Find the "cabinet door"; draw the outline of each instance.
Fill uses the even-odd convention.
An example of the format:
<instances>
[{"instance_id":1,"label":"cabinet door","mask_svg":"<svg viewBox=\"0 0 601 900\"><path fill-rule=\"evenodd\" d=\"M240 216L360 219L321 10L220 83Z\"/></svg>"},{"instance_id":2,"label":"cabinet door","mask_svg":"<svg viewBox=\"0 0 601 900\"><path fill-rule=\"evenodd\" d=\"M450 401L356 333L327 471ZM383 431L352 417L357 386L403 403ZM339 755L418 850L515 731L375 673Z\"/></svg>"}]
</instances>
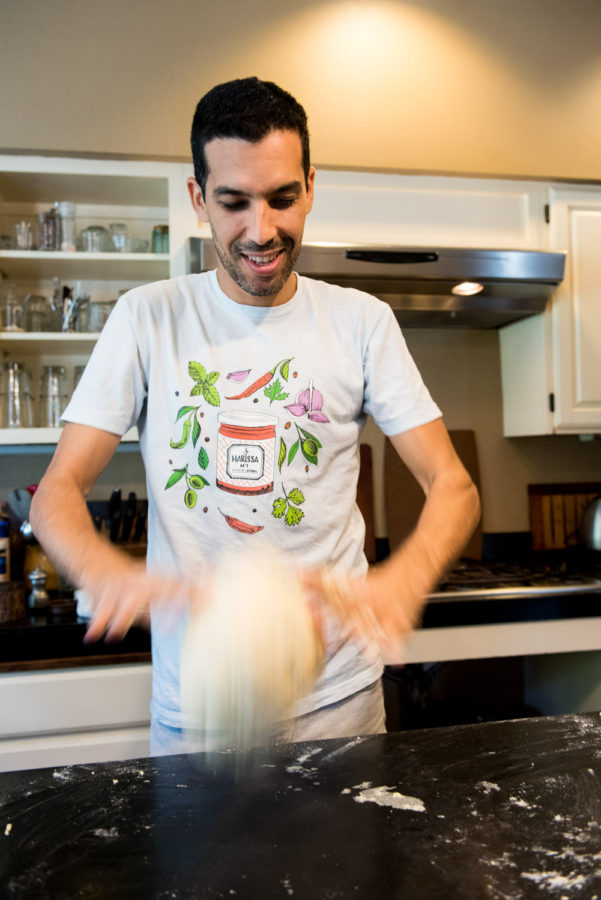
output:
<instances>
[{"instance_id":1,"label":"cabinet door","mask_svg":"<svg viewBox=\"0 0 601 900\"><path fill-rule=\"evenodd\" d=\"M555 432L601 432L601 191L553 189L552 194L552 240L554 246L567 251L565 279L553 298L551 310L553 343L553 380L555 392Z\"/></svg>"}]
</instances>

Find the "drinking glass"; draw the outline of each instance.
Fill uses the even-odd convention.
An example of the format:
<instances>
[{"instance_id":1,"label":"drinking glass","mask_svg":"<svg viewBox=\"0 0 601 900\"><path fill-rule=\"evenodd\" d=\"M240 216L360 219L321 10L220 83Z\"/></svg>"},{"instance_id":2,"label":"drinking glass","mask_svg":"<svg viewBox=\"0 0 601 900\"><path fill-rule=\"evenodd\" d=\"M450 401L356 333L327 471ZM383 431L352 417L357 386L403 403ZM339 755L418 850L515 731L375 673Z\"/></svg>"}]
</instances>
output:
<instances>
[{"instance_id":1,"label":"drinking glass","mask_svg":"<svg viewBox=\"0 0 601 900\"><path fill-rule=\"evenodd\" d=\"M63 366L51 365L42 367L40 386L39 419L40 427L59 427L61 415L67 405L68 397L66 383L66 371Z\"/></svg>"},{"instance_id":2,"label":"drinking glass","mask_svg":"<svg viewBox=\"0 0 601 900\"><path fill-rule=\"evenodd\" d=\"M27 427L33 427L33 404L30 389L30 373L26 366L19 362L5 362L0 369L0 427L4 428Z\"/></svg>"}]
</instances>

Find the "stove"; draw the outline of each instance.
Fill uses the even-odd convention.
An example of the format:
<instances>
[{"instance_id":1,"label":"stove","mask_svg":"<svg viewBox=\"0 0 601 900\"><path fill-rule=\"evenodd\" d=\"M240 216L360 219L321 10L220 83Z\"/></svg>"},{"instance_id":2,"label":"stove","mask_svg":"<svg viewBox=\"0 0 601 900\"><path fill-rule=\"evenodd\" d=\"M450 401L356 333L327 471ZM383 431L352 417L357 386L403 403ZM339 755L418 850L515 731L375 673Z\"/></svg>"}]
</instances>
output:
<instances>
[{"instance_id":1,"label":"stove","mask_svg":"<svg viewBox=\"0 0 601 900\"><path fill-rule=\"evenodd\" d=\"M574 569L564 562L557 564L526 564L499 562L485 563L469 560L461 560L449 573L429 597L430 602L439 602L481 600L503 600L525 598L547 598L558 596L601 593L601 571L597 566L590 570Z\"/></svg>"}]
</instances>

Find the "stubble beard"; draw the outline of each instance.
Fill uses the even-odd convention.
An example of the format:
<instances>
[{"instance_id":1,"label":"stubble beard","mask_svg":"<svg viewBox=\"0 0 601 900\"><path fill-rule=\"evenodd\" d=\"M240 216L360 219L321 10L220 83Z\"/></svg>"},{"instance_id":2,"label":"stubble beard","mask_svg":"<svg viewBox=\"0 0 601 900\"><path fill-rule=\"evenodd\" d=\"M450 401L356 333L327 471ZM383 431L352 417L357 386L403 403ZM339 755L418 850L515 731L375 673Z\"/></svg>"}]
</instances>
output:
<instances>
[{"instance_id":1,"label":"stubble beard","mask_svg":"<svg viewBox=\"0 0 601 900\"><path fill-rule=\"evenodd\" d=\"M213 242L218 258L229 276L244 292L254 297L265 297L277 295L284 287L293 271L301 249L301 241L296 245L292 238L285 236L278 245L253 246L232 244L231 253L227 252L211 227ZM244 271L244 261L236 262L243 252L248 253L268 252L282 247L284 259L283 267L278 274L271 279L262 279Z\"/></svg>"}]
</instances>

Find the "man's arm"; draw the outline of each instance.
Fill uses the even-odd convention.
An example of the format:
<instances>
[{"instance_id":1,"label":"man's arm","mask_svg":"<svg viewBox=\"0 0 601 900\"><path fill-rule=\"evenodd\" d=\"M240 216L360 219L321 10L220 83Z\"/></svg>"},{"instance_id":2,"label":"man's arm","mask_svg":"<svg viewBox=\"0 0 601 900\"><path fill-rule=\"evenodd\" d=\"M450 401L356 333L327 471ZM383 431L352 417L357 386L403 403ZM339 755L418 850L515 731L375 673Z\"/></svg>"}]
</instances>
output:
<instances>
[{"instance_id":1,"label":"man's arm","mask_svg":"<svg viewBox=\"0 0 601 900\"><path fill-rule=\"evenodd\" d=\"M181 586L170 580L147 576L144 563L130 557L96 531L87 507L86 499L95 482L112 457L120 441L120 436L88 426L66 423L53 458L33 498L30 515L33 531L46 553L60 571L76 586L85 590L91 597L95 612L86 636L86 640L96 640L105 632L109 640L120 639L135 620L146 614L149 601L159 595L176 595Z\"/></svg>"},{"instance_id":2,"label":"man's arm","mask_svg":"<svg viewBox=\"0 0 601 900\"><path fill-rule=\"evenodd\" d=\"M395 651L400 645L403 636L417 624L427 597L445 572L460 555L476 526L480 516L480 504L476 488L457 455L442 420L438 419L390 438L395 449L423 488L426 500L415 529L388 559L372 568L364 581L351 583L335 603L362 635L369 637L376 636L384 648Z\"/></svg>"}]
</instances>

